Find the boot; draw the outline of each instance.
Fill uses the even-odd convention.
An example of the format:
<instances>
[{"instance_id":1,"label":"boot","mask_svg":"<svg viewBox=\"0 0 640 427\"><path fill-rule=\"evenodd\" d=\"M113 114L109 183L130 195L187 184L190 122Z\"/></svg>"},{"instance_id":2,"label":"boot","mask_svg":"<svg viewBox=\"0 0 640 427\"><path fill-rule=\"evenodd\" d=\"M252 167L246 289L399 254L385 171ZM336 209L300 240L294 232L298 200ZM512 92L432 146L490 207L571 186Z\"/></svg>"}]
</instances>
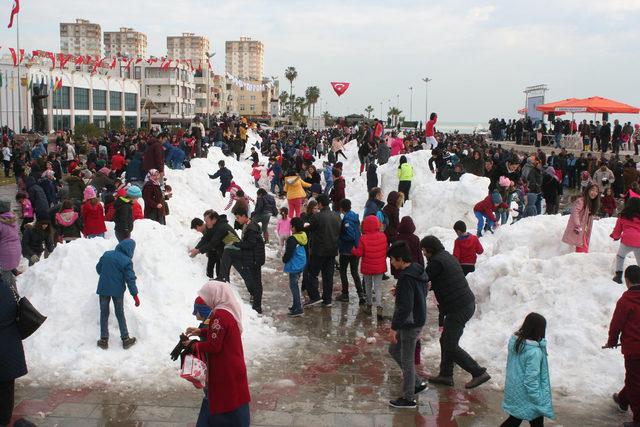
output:
<instances>
[{"instance_id":1,"label":"boot","mask_svg":"<svg viewBox=\"0 0 640 427\"><path fill-rule=\"evenodd\" d=\"M366 300L364 296L365 295L361 295L357 296L359 297L359 306L363 306L366 305Z\"/></svg>"},{"instance_id":2,"label":"boot","mask_svg":"<svg viewBox=\"0 0 640 427\"><path fill-rule=\"evenodd\" d=\"M378 321L382 321L385 320L383 313L383 307L381 306L377 306L377 319Z\"/></svg>"},{"instance_id":3,"label":"boot","mask_svg":"<svg viewBox=\"0 0 640 427\"><path fill-rule=\"evenodd\" d=\"M473 377L472 380L465 384L465 388L470 389L477 387L491 379L490 375L485 371L484 373L476 377Z\"/></svg>"},{"instance_id":4,"label":"boot","mask_svg":"<svg viewBox=\"0 0 640 427\"><path fill-rule=\"evenodd\" d=\"M435 384L439 384L449 386L453 386L454 382L452 377L447 377L439 375L437 376L432 376L428 378L428 382Z\"/></svg>"},{"instance_id":5,"label":"boot","mask_svg":"<svg viewBox=\"0 0 640 427\"><path fill-rule=\"evenodd\" d=\"M122 340L123 349L128 349L133 346L136 342L137 341L135 337L128 337Z\"/></svg>"},{"instance_id":6,"label":"boot","mask_svg":"<svg viewBox=\"0 0 640 427\"><path fill-rule=\"evenodd\" d=\"M612 398L616 405L619 411L625 413L623 412L627 412L629 408L629 405L627 404L622 404L619 399L618 393L613 393Z\"/></svg>"},{"instance_id":7,"label":"boot","mask_svg":"<svg viewBox=\"0 0 640 427\"><path fill-rule=\"evenodd\" d=\"M349 294L342 293L334 299L337 301L340 302L349 302Z\"/></svg>"},{"instance_id":8,"label":"boot","mask_svg":"<svg viewBox=\"0 0 640 427\"><path fill-rule=\"evenodd\" d=\"M102 349L107 350L108 348L108 338L101 338L101 339L97 341L97 346Z\"/></svg>"},{"instance_id":9,"label":"boot","mask_svg":"<svg viewBox=\"0 0 640 427\"><path fill-rule=\"evenodd\" d=\"M368 304L367 304L363 311L367 315L371 315L372 313L372 305Z\"/></svg>"},{"instance_id":10,"label":"boot","mask_svg":"<svg viewBox=\"0 0 640 427\"><path fill-rule=\"evenodd\" d=\"M268 232L264 232L263 235L265 245L266 244L270 243L269 242L269 234Z\"/></svg>"},{"instance_id":11,"label":"boot","mask_svg":"<svg viewBox=\"0 0 640 427\"><path fill-rule=\"evenodd\" d=\"M616 271L614 277L611 279L615 282L619 284L622 284L622 276L623 272L621 271Z\"/></svg>"}]
</instances>

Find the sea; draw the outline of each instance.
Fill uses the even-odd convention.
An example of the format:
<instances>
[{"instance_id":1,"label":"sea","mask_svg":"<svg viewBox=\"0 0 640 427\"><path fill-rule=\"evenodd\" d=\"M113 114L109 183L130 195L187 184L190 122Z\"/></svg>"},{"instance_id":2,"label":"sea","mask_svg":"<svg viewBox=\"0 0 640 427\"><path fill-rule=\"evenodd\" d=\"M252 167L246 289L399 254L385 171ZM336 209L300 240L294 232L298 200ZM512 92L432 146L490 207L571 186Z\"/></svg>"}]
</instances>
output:
<instances>
[{"instance_id":1,"label":"sea","mask_svg":"<svg viewBox=\"0 0 640 427\"><path fill-rule=\"evenodd\" d=\"M442 122L438 121L436 124L436 130L443 132L453 132L457 129L460 133L467 134L472 133L475 131L484 130L488 130L488 123L478 122Z\"/></svg>"}]
</instances>

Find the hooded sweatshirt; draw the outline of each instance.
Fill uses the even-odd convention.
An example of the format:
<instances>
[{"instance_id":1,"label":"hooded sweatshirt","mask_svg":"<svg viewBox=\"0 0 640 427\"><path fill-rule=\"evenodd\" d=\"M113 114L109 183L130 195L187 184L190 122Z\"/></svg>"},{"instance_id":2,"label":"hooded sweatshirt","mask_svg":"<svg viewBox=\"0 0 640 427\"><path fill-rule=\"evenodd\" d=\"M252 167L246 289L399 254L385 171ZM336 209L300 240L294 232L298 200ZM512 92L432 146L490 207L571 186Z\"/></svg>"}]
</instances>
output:
<instances>
[{"instance_id":1,"label":"hooded sweatshirt","mask_svg":"<svg viewBox=\"0 0 640 427\"><path fill-rule=\"evenodd\" d=\"M476 236L469 233L465 233L457 238L454 243L453 256L458 260L461 265L475 265L477 259L477 255L482 254L484 250L479 240Z\"/></svg>"},{"instance_id":2,"label":"hooded sweatshirt","mask_svg":"<svg viewBox=\"0 0 640 427\"><path fill-rule=\"evenodd\" d=\"M618 301L610 324L608 345L613 346L618 344L619 335L623 354L628 359L640 359L640 285L634 285L624 292Z\"/></svg>"},{"instance_id":3,"label":"hooded sweatshirt","mask_svg":"<svg viewBox=\"0 0 640 427\"><path fill-rule=\"evenodd\" d=\"M391 326L391 330L413 329L425 326L426 321L427 312L426 305L426 297L428 277L423 268L417 263L413 263L400 272L396 287L395 306Z\"/></svg>"},{"instance_id":4,"label":"hooded sweatshirt","mask_svg":"<svg viewBox=\"0 0 640 427\"><path fill-rule=\"evenodd\" d=\"M287 194L287 199L289 200L301 198L305 198L306 194L303 188L307 188L311 187L311 184L304 181L298 176L289 176L285 178L285 183L284 190Z\"/></svg>"},{"instance_id":5,"label":"hooded sweatshirt","mask_svg":"<svg viewBox=\"0 0 640 427\"><path fill-rule=\"evenodd\" d=\"M352 249L352 256L362 257L361 272L366 275L373 275L382 274L387 271L386 257L387 247L387 239L385 234L380 231L380 223L376 216L367 216L363 221L363 233L360 239L358 246Z\"/></svg>"},{"instance_id":6,"label":"hooded sweatshirt","mask_svg":"<svg viewBox=\"0 0 640 427\"><path fill-rule=\"evenodd\" d=\"M416 229L415 225L411 217L405 215L402 219L398 228L397 240L402 240L408 244L411 254L413 263L414 262L424 266L424 258L420 246L420 238L414 234Z\"/></svg>"},{"instance_id":7,"label":"hooded sweatshirt","mask_svg":"<svg viewBox=\"0 0 640 427\"><path fill-rule=\"evenodd\" d=\"M81 237L82 224L78 214L72 209L66 209L62 211L55 214L56 225L60 231L62 236L67 240Z\"/></svg>"},{"instance_id":8,"label":"hooded sweatshirt","mask_svg":"<svg viewBox=\"0 0 640 427\"><path fill-rule=\"evenodd\" d=\"M136 286L136 276L133 267L132 257L133 257L136 245L132 239L125 239L118 244L115 249L104 253L96 266L96 271L100 275L96 294L103 296L112 296L123 297L127 285L131 295L134 296L138 294L138 290Z\"/></svg>"}]
</instances>

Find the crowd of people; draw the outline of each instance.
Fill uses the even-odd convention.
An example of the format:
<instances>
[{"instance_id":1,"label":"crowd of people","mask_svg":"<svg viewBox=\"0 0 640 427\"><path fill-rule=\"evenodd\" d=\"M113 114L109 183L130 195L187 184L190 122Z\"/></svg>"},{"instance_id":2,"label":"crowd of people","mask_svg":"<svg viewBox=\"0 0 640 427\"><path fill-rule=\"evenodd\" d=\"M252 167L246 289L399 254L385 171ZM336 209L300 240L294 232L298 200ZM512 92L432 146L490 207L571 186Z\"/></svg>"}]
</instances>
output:
<instances>
[{"instance_id":1,"label":"crowd of people","mask_svg":"<svg viewBox=\"0 0 640 427\"><path fill-rule=\"evenodd\" d=\"M621 409L631 408L638 426L640 387L638 314L640 267L630 266L623 271L625 257L630 251L640 258L640 204L639 173L632 158L597 158L588 152L576 158L565 150L546 156L543 151L525 155L490 142L478 135L448 135L436 132L437 115L433 113L424 132L385 132L382 121L364 122L353 127L341 123L327 130L256 130L260 138L244 160L250 125L243 119L224 116L208 130L197 119L188 131L116 132L83 144L64 133L46 148L45 141L21 142L7 133L5 146L11 145L11 163L18 187L17 216L10 212L9 200L0 203L0 230L2 281L17 293L15 280L22 255L33 265L61 244L79 238L105 237L105 221L114 221L118 246L101 257L97 265L101 332L98 347L109 349L108 327L109 305L113 301L123 347L128 350L137 340L128 333L122 299L127 288L137 307L140 303L132 259L136 243L130 238L136 219L147 218L164 225L172 190L164 178L165 167L183 169L213 146L252 166L251 178L258 188L255 200L246 194L223 159L209 177L219 183L218 191L230 200L225 208L210 209L191 221L191 228L203 235L188 255L207 255L206 275L211 280L200 290L194 313L203 306L209 307L208 323L188 330L182 345L190 352L208 356L209 384L199 417L210 425L229 419L242 426L249 424L249 396L241 340L242 325L240 304L229 286L232 266L245 283L253 310L262 314L263 272L269 244L277 251L292 294L288 315L297 318L317 306L328 310L335 302L346 303L352 299L350 278L363 315L375 315L379 324L390 320L389 352L402 371L402 396L389 402L395 408L416 408L415 396L427 388L427 382L453 387L453 368L456 364L471 375L464 387L475 388L490 380L489 372L458 345L467 322L473 317L477 303L465 276L474 271L477 258L483 251L481 236L514 219L563 211L560 196L565 192L575 195L563 241L576 247L576 252L588 252L594 218L617 215L619 204L624 204L611 237L621 241L614 280L629 287L616 308L607 347L616 347L621 333L627 373L624 389L613 397ZM411 216L400 217L401 208L409 198L415 171L409 153L429 149L433 155L427 164L437 180L458 180L466 173L488 178L487 196L472 208L478 222L474 235L459 218L452 218L452 231L457 237L451 254L435 236L418 237ZM530 313L509 343L506 386L503 407L510 417L503 426L517 425L524 420L542 426L544 417L554 418L546 354L546 321L540 314ZM415 356L427 319L427 293L433 290L439 314L441 359L438 373L424 380L415 374ZM356 144L361 175L365 173L368 195L365 206L354 206L347 196L342 162L347 144ZM397 189L386 195L378 185L377 168L388 163L391 156L398 156ZM382 282L394 278L394 312L384 315ZM341 292L334 297L334 273L338 270ZM275 239L270 236L272 217L275 221ZM16 369L12 381L25 373ZM223 387L232 387L237 393L226 393ZM220 373L220 363L230 367Z\"/></svg>"}]
</instances>

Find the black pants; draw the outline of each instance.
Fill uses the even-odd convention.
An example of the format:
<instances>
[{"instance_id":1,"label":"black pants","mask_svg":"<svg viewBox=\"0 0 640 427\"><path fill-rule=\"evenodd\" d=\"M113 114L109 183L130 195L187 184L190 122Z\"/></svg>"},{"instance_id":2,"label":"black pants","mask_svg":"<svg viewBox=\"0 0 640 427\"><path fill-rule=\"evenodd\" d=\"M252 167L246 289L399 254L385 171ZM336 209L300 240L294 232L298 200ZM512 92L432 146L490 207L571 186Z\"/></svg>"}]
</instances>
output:
<instances>
[{"instance_id":1,"label":"black pants","mask_svg":"<svg viewBox=\"0 0 640 427\"><path fill-rule=\"evenodd\" d=\"M221 260L220 277L229 282L229 279L231 266L233 266L240 275L243 280L248 291L253 298L253 309L261 310L261 303L263 291L261 275L261 266L257 265L246 265L243 263L241 250L237 249L233 250L225 249Z\"/></svg>"},{"instance_id":2,"label":"black pants","mask_svg":"<svg viewBox=\"0 0 640 427\"><path fill-rule=\"evenodd\" d=\"M220 257L216 252L212 252L207 255L208 259L206 269L206 274L208 278L213 279L214 277L218 278L220 277L221 267ZM215 268L215 277L214 274L214 266Z\"/></svg>"},{"instance_id":3,"label":"black pants","mask_svg":"<svg viewBox=\"0 0 640 427\"><path fill-rule=\"evenodd\" d=\"M3 160L4 166L4 174L7 179L10 175L10 171L11 169L10 164L11 166L11 161Z\"/></svg>"},{"instance_id":4,"label":"black pants","mask_svg":"<svg viewBox=\"0 0 640 427\"><path fill-rule=\"evenodd\" d=\"M500 427L519 427L524 420L519 419L512 416L508 416L510 417L502 423ZM529 421L530 426L535 427L542 427L544 424L544 418L541 416Z\"/></svg>"},{"instance_id":5,"label":"black pants","mask_svg":"<svg viewBox=\"0 0 640 427\"><path fill-rule=\"evenodd\" d=\"M344 254L340 254L339 259L339 268L342 287L342 295L349 295L349 285L347 271L348 266L355 285L358 297L364 297L363 289L358 270L359 258L351 255Z\"/></svg>"},{"instance_id":6,"label":"black pants","mask_svg":"<svg viewBox=\"0 0 640 427\"><path fill-rule=\"evenodd\" d=\"M462 336L466 323L470 320L475 311L475 301L460 309L446 314L444 318L443 329L440 339L441 353L440 376L449 377L453 376L454 363L458 365L474 377L481 375L487 370L478 365L478 363L464 350L459 345L459 341Z\"/></svg>"},{"instance_id":7,"label":"black pants","mask_svg":"<svg viewBox=\"0 0 640 427\"><path fill-rule=\"evenodd\" d=\"M115 235L118 241L119 242L121 242L123 240L130 238L130 233L121 231L115 230Z\"/></svg>"},{"instance_id":8,"label":"black pants","mask_svg":"<svg viewBox=\"0 0 640 427\"><path fill-rule=\"evenodd\" d=\"M12 415L14 406L14 392L15 380L8 381L0 381L0 425L9 425L11 420Z\"/></svg>"},{"instance_id":9,"label":"black pants","mask_svg":"<svg viewBox=\"0 0 640 427\"><path fill-rule=\"evenodd\" d=\"M411 186L411 181L399 181L398 192L402 192L404 195L404 201L409 200L409 194Z\"/></svg>"},{"instance_id":10,"label":"black pants","mask_svg":"<svg viewBox=\"0 0 640 427\"><path fill-rule=\"evenodd\" d=\"M475 265L467 264L461 264L461 266L465 276L475 271Z\"/></svg>"},{"instance_id":11,"label":"black pants","mask_svg":"<svg viewBox=\"0 0 640 427\"><path fill-rule=\"evenodd\" d=\"M317 256L311 255L309 263L309 277L307 290L310 298L313 301L320 299L318 275L322 273L322 281L323 285L322 296L323 303L328 304L332 303L333 281L333 274L335 267L335 256Z\"/></svg>"}]
</instances>

